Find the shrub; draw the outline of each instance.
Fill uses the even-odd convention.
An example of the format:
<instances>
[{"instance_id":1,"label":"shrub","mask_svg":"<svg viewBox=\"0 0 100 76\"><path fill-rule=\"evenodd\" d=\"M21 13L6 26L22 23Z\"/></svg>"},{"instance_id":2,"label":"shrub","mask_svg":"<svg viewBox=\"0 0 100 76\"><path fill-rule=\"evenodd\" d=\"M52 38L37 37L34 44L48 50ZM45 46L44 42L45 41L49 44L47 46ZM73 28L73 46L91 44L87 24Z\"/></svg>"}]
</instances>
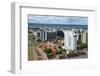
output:
<instances>
[{"instance_id":1,"label":"shrub","mask_svg":"<svg viewBox=\"0 0 100 76\"><path fill-rule=\"evenodd\" d=\"M53 58L54 56L53 51L52 53L51 49L45 48L44 51L46 54L48 58Z\"/></svg>"},{"instance_id":2,"label":"shrub","mask_svg":"<svg viewBox=\"0 0 100 76\"><path fill-rule=\"evenodd\" d=\"M83 55L87 54L85 52L75 51L77 52L73 51L70 51L69 54L66 55L69 57L73 57Z\"/></svg>"},{"instance_id":3,"label":"shrub","mask_svg":"<svg viewBox=\"0 0 100 76\"><path fill-rule=\"evenodd\" d=\"M87 48L88 47L87 44L81 44L80 47L80 49Z\"/></svg>"},{"instance_id":4,"label":"shrub","mask_svg":"<svg viewBox=\"0 0 100 76\"><path fill-rule=\"evenodd\" d=\"M69 57L73 57L78 56L78 53L73 51L70 51L69 54L66 55Z\"/></svg>"}]
</instances>

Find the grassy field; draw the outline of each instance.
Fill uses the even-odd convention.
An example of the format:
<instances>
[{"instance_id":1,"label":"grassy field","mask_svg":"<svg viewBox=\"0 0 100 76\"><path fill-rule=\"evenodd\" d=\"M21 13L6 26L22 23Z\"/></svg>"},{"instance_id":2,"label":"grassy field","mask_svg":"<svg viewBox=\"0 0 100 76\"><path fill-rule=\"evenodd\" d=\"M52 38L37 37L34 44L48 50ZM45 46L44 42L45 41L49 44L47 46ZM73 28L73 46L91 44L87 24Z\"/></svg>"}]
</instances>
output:
<instances>
[{"instance_id":1,"label":"grassy field","mask_svg":"<svg viewBox=\"0 0 100 76\"><path fill-rule=\"evenodd\" d=\"M34 59L33 54L33 49L34 48L30 47L28 49L28 60L33 60Z\"/></svg>"}]
</instances>

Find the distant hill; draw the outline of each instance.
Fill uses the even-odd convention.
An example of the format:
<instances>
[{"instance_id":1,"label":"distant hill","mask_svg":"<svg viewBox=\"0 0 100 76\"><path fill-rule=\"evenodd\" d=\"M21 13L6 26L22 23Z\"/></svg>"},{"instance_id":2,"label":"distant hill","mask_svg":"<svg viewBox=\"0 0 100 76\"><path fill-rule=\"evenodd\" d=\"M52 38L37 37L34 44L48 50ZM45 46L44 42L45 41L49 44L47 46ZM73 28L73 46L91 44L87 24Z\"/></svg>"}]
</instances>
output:
<instances>
[{"instance_id":1,"label":"distant hill","mask_svg":"<svg viewBox=\"0 0 100 76\"><path fill-rule=\"evenodd\" d=\"M45 28L43 27L50 28L71 28L80 29L80 28L84 29L88 29L88 25L76 25L72 24L74 25L70 24L65 25L67 24L42 24L38 23L40 24L36 23L28 23L28 27L31 28Z\"/></svg>"}]
</instances>

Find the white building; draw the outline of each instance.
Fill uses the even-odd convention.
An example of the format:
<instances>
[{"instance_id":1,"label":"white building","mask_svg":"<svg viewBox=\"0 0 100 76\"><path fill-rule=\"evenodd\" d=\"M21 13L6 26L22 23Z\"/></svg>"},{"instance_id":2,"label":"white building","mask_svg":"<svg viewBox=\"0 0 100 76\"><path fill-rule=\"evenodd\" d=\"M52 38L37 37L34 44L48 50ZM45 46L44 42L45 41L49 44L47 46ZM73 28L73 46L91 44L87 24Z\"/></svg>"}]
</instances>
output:
<instances>
[{"instance_id":1,"label":"white building","mask_svg":"<svg viewBox=\"0 0 100 76\"><path fill-rule=\"evenodd\" d=\"M66 50L70 50L74 51L75 50L76 52L77 48L77 33L76 35L73 31L69 31L65 30L63 31L64 33L64 43Z\"/></svg>"},{"instance_id":2,"label":"white building","mask_svg":"<svg viewBox=\"0 0 100 76\"><path fill-rule=\"evenodd\" d=\"M86 30L84 33L83 31L82 38L82 42L83 44L87 44L88 40L88 34Z\"/></svg>"}]
</instances>

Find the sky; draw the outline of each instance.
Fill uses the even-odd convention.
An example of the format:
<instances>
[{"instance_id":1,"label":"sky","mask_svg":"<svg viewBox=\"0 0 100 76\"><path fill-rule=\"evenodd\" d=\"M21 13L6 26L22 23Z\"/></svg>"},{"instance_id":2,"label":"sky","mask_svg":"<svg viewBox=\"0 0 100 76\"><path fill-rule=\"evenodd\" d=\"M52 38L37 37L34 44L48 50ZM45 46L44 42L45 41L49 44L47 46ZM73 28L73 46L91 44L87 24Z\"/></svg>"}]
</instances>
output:
<instances>
[{"instance_id":1,"label":"sky","mask_svg":"<svg viewBox=\"0 0 100 76\"><path fill-rule=\"evenodd\" d=\"M70 24L83 25L88 25L88 17L83 17L75 16L71 17L73 16L39 16L33 15L29 15L28 18L28 23L36 23L49 24Z\"/></svg>"}]
</instances>

